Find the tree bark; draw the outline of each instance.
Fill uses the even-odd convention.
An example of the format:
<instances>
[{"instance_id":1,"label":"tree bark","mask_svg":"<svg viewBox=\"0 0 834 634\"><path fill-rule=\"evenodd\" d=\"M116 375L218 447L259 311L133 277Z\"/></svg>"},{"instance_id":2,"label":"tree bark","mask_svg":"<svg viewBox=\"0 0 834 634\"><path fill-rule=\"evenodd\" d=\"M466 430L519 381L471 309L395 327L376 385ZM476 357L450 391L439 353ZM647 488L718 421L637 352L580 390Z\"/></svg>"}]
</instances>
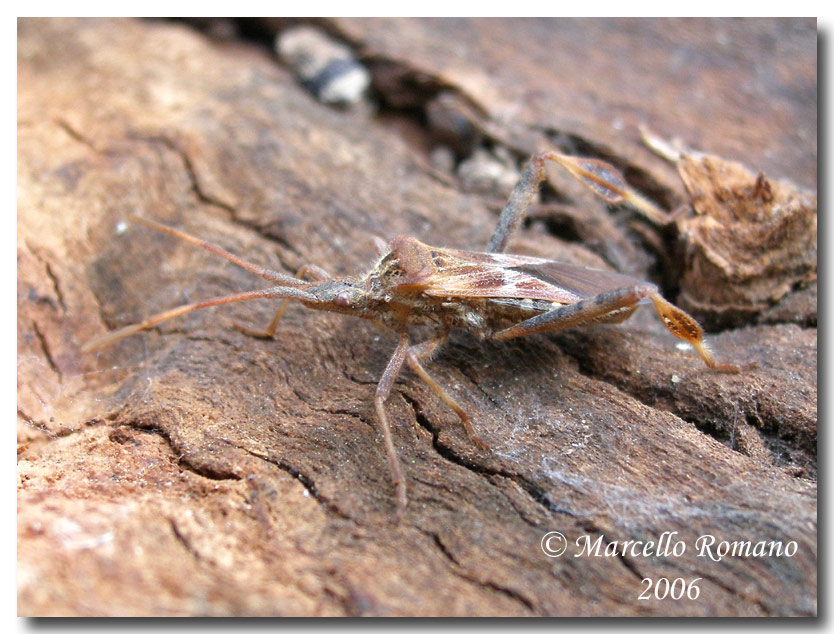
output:
<instances>
[{"instance_id":1,"label":"tree bark","mask_svg":"<svg viewBox=\"0 0 834 634\"><path fill-rule=\"evenodd\" d=\"M253 38L214 39L185 23L128 20L25 19L18 22L18 609L20 615L116 615L775 616L816 614L816 200L816 101L816 25L804 20L541 21L322 20L315 25L349 46L373 76L376 105L338 109L319 102ZM364 273L376 260L373 236L412 235L431 245L482 250L497 220L495 199L467 190L431 164L427 107L443 93L458 99L463 123L486 148L502 148L515 159L553 146L613 161L638 190L668 211L691 198L673 165L653 155L640 140L638 125L793 183L810 206L802 271L779 298L745 313L744 326L707 335L720 358L759 364L737 375L712 373L676 341L647 307L628 322L492 344L456 332L428 368L464 408L489 452L472 444L454 413L410 370L398 377L387 406L409 490L409 504L401 525L392 523L395 494L373 405L374 390L398 337L367 322L290 305L273 341L256 339L231 328L236 323L265 327L277 306L260 300L192 313L95 353L80 352L85 341L179 304L260 287L259 279L195 247L130 221L136 213L182 229L264 266L290 274L310 262L337 276ZM658 282L672 301L688 271L680 253L692 215L661 229L628 209L609 210L564 176L553 173L531 221L510 244L510 250L620 271ZM638 599L649 583L678 579L699 590L697 599ZM722 542L780 543L794 554L717 557ZM541 543L554 530L568 542L565 555L548 557ZM278 32L293 22L243 22L242 34ZM581 551L581 544L599 544L599 556ZM663 539L684 552L660 551Z\"/></svg>"}]
</instances>

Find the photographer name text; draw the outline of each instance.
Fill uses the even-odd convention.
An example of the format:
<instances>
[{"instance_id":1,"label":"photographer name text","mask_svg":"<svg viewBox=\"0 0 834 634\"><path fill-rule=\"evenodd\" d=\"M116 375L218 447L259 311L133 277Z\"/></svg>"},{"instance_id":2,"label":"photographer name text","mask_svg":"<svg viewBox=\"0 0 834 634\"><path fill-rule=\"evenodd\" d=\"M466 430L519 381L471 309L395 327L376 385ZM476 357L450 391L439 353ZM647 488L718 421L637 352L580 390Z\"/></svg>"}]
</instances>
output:
<instances>
[{"instance_id":1,"label":"photographer name text","mask_svg":"<svg viewBox=\"0 0 834 634\"><path fill-rule=\"evenodd\" d=\"M579 552L574 553L574 557L622 557L680 557L687 551L688 545L682 540L677 538L677 531L664 531L657 540L636 540L606 541L603 534L596 537L584 535L577 538L576 542ZM710 534L705 534L698 537L694 543L696 555L717 562L729 557L757 558L772 557L793 557L796 553L799 545L793 540L785 542L780 541L720 540Z\"/></svg>"}]
</instances>

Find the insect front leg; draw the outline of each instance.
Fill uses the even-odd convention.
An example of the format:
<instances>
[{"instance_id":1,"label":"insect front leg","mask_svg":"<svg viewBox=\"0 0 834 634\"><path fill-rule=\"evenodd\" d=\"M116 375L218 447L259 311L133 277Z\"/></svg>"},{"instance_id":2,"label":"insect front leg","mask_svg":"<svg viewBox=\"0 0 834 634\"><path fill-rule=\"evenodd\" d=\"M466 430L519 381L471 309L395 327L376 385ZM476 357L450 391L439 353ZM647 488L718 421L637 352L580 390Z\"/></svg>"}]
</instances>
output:
<instances>
[{"instance_id":1,"label":"insect front leg","mask_svg":"<svg viewBox=\"0 0 834 634\"><path fill-rule=\"evenodd\" d=\"M277 311L273 319L265 330L260 330L254 329L238 324L233 324L235 329L247 335L258 338L269 339L273 338L280 320L281 320L290 300L287 299L282 302ZM322 281L330 279L330 275L321 268L313 264L306 264L299 268L295 277L302 280L305 276L314 281Z\"/></svg>"},{"instance_id":2,"label":"insect front leg","mask_svg":"<svg viewBox=\"0 0 834 634\"><path fill-rule=\"evenodd\" d=\"M400 341L388 364L379 382L374 399L375 408L383 434L384 441L397 496L397 504L395 516L397 523L401 518L407 503L406 483L401 470L398 456L394 446L387 414L384 405L391 391L394 382L399 373L406 358L409 347L409 342L406 334L401 334Z\"/></svg>"},{"instance_id":3,"label":"insect front leg","mask_svg":"<svg viewBox=\"0 0 834 634\"><path fill-rule=\"evenodd\" d=\"M470 440L483 449L488 450L489 446L476 435L471 425L469 417L456 401L429 375L421 363L421 360L430 357L440 344L444 343L448 335L444 335L410 347L407 352L406 359L409 365L420 378L457 414L465 429Z\"/></svg>"}]
</instances>

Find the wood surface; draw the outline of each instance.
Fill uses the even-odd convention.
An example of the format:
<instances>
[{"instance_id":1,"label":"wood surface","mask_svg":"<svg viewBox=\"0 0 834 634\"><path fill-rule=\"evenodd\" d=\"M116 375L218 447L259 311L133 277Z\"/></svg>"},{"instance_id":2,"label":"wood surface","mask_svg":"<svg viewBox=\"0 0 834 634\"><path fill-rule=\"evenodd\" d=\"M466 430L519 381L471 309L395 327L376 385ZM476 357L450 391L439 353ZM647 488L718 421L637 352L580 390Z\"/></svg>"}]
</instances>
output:
<instances>
[{"instance_id":1,"label":"wood surface","mask_svg":"<svg viewBox=\"0 0 834 634\"><path fill-rule=\"evenodd\" d=\"M339 109L317 102L262 42L292 21L251 21L221 40L182 21L23 19L18 24L18 612L28 616L358 616L618 616L813 615L817 613L816 32L814 20L317 20L317 26L350 45L374 77L373 105ZM412 235L429 244L483 250L497 220L496 200L472 192L431 166L425 111L443 91L456 96L484 147L503 147L520 162L529 153L554 147L613 161L637 189L667 211L691 200L677 167L652 153L640 140L639 125L722 160L739 162L754 180L759 171L802 203L768 208L771 214L798 214L775 238L738 302L722 300L740 279L729 273L737 253L713 280L697 254L710 238L710 209L697 208L661 229L629 209L608 209L555 169L538 207L509 250L629 273L658 283L672 302L683 287L691 309L710 324L709 341L719 358L759 364L737 376L711 372L644 307L628 322L491 344L457 333L428 367L465 408L490 452L472 445L456 417L416 375L404 370L387 405L411 496L402 524L393 525L394 491L373 406L373 391L398 338L364 321L290 306L274 341L257 340L231 328L236 322L265 327L276 304L253 301L190 314L96 353L83 354L79 347L94 337L175 305L268 285L196 247L130 222L130 214L144 215L212 241L263 266L290 273L311 262L336 275L362 273L375 263L374 236ZM577 538L655 541L667 530L688 547L682 555L575 557ZM703 534L724 540L796 542L794 556L706 558L695 545ZM698 600L638 600L646 578L700 579ZM550 530L564 534L571 548L561 558L546 557L539 543ZM743 177L736 191L752 196Z\"/></svg>"}]
</instances>

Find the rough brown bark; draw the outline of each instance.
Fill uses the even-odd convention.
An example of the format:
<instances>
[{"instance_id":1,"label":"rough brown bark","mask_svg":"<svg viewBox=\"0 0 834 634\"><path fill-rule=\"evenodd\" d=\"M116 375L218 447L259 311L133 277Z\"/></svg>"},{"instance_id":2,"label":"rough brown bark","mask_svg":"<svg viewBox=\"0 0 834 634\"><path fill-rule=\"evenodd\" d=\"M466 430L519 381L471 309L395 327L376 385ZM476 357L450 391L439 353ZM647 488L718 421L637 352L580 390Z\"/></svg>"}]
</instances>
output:
<instances>
[{"instance_id":1,"label":"rough brown bark","mask_svg":"<svg viewBox=\"0 0 834 634\"><path fill-rule=\"evenodd\" d=\"M430 244L482 249L497 219L492 204L430 170L420 126L393 105L398 90L407 108L422 109L434 94L449 89L470 106L482 139L521 155L555 142L617 162L636 187L670 209L687 198L677 171L639 144L637 123L809 188L816 186L816 42L814 21L326 21L319 24L351 43L371 69L387 111L337 110L318 103L257 45L213 42L186 25L128 20L21 20L18 35L18 527L19 614L29 615L816 615L816 289L813 275L740 327L709 338L720 357L760 364L742 375L711 374L646 309L625 324L487 345L457 334L430 367L466 409L491 452L473 447L453 413L411 372L399 377L388 406L411 494L403 524L391 524L394 496L371 396L397 338L367 323L291 307L274 341L257 340L231 329L233 322L267 324L275 305L256 302L192 314L88 356L78 348L93 337L182 302L258 287L250 275L193 247L125 221L135 212L181 227L263 265L290 272L311 261L338 275L364 271L374 260L373 236L413 235ZM676 231L659 231L628 211L611 213L554 174L558 206L539 211L511 249L653 277L674 293L681 276ZM667 530L688 546L681 556L574 557L576 539L657 540ZM720 540L796 541L794 556L700 558L694 542L707 533ZM644 578L701 579L699 599L638 601ZM539 543L549 530L563 533L572 547L562 558L545 557Z\"/></svg>"}]
</instances>

